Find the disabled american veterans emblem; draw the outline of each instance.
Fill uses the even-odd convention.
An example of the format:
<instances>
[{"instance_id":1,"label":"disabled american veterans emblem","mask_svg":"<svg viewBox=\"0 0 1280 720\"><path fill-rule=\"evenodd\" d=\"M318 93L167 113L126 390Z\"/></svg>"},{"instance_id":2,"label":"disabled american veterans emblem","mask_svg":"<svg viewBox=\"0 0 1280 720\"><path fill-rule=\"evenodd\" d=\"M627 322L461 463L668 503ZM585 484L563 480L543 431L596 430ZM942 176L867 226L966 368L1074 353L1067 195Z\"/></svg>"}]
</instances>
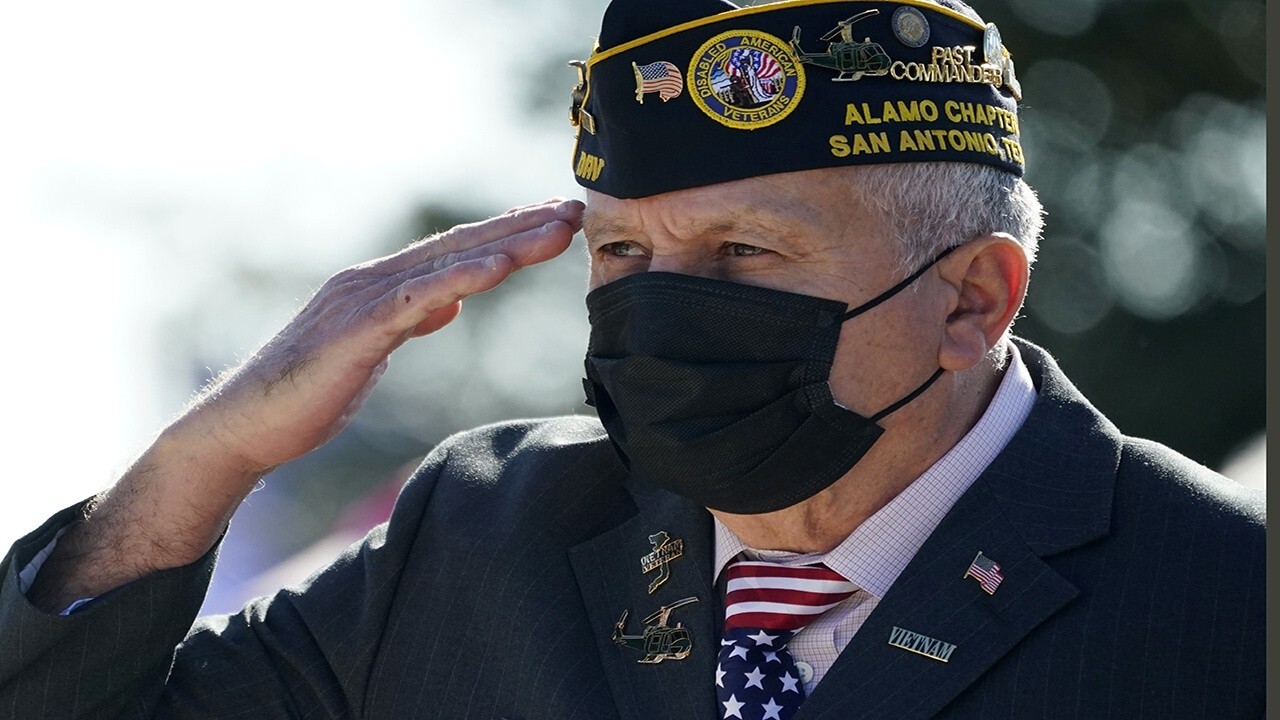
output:
<instances>
[{"instance_id":1,"label":"disabled american veterans emblem","mask_svg":"<svg viewBox=\"0 0 1280 720\"><path fill-rule=\"evenodd\" d=\"M722 33L711 38L695 52L687 73L695 105L716 122L735 129L755 130L773 125L783 120L797 107L804 93L805 76L798 60L784 41L770 34L751 30L740 30Z\"/></svg>"}]
</instances>

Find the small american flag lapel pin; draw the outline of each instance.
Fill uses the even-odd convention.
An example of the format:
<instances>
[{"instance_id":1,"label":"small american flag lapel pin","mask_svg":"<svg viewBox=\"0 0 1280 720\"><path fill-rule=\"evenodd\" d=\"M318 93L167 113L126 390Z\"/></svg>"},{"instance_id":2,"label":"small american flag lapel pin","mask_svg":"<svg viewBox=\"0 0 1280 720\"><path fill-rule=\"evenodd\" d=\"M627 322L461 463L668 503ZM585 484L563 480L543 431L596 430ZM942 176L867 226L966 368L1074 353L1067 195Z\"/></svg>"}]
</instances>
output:
<instances>
[{"instance_id":1,"label":"small american flag lapel pin","mask_svg":"<svg viewBox=\"0 0 1280 720\"><path fill-rule=\"evenodd\" d=\"M989 595L993 595L1005 578L1001 573L1001 565L997 563L979 551L964 575L964 579L973 578L978 581L981 588Z\"/></svg>"},{"instance_id":2,"label":"small american flag lapel pin","mask_svg":"<svg viewBox=\"0 0 1280 720\"><path fill-rule=\"evenodd\" d=\"M664 103L681 95L684 88L684 79L679 69L672 62L660 61L645 65L639 65L632 63L636 81L636 99L640 104L644 104L644 97L646 93L657 92Z\"/></svg>"}]
</instances>

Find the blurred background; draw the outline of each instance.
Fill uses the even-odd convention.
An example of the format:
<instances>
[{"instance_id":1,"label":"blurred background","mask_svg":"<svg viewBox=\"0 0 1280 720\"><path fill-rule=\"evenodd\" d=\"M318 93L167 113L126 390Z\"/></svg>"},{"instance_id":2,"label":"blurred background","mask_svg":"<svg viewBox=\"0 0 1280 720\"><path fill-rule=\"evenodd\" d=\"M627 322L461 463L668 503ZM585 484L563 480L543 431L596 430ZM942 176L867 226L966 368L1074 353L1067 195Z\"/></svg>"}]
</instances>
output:
<instances>
[{"instance_id":1,"label":"blurred background","mask_svg":"<svg viewBox=\"0 0 1280 720\"><path fill-rule=\"evenodd\" d=\"M6 4L0 13L0 231L8 240L0 312L6 336L0 367L7 418L2 436L8 480L0 491L0 542L6 547L50 514L104 487L198 387L262 343L325 278L339 268L397 249L416 237L552 195L579 196L570 171L569 60L588 54L605 0L470 0L368 0L362 3L230 0L213 6L143 0ZM1265 221L1264 2L1257 0L977 0L977 10L1001 27L1024 85L1023 134L1029 173L1049 212L1048 228L1019 334L1049 348L1084 393L1128 434L1152 437L1240 481L1262 487L1265 473L1264 364ZM430 447L453 432L512 417L591 412L581 401L581 360L587 333L583 304L585 255L579 242L565 257L468 302L461 319L428 340L403 349L358 420L329 446L272 474L236 515L205 610L222 611L302 577L386 517L400 484Z\"/></svg>"}]
</instances>

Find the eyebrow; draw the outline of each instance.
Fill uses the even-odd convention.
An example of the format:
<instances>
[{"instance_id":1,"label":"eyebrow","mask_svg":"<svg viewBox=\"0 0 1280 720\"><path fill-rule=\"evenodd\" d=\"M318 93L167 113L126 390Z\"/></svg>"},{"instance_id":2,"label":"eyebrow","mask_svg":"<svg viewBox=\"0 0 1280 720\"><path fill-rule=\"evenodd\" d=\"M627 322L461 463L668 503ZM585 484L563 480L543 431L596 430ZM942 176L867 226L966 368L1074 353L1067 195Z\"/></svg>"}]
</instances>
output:
<instances>
[{"instance_id":1,"label":"eyebrow","mask_svg":"<svg viewBox=\"0 0 1280 720\"><path fill-rule=\"evenodd\" d=\"M630 225L616 218L602 217L597 209L589 205L584 209L583 220L583 231L589 242L594 237L607 236L631 235L635 234L635 229Z\"/></svg>"}]
</instances>

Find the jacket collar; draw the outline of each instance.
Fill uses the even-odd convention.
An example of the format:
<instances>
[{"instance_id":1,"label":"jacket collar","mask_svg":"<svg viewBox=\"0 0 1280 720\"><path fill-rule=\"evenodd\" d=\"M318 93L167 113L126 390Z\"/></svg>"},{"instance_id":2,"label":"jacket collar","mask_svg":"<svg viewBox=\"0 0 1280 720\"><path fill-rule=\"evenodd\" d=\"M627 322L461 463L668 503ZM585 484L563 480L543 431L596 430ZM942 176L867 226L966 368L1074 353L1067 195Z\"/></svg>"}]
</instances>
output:
<instances>
[{"instance_id":1,"label":"jacket collar","mask_svg":"<svg viewBox=\"0 0 1280 720\"><path fill-rule=\"evenodd\" d=\"M1095 409L1068 379L1048 352L1026 341L1015 339L1038 392L1038 399L1025 423L1002 453L985 471L981 480L1017 534L1037 556L1046 557L1080 546L1109 532L1116 474L1118 469L1123 438L1117 428Z\"/></svg>"},{"instance_id":2,"label":"jacket collar","mask_svg":"<svg viewBox=\"0 0 1280 720\"><path fill-rule=\"evenodd\" d=\"M713 718L715 696L712 684L718 648L719 601L710 572L712 549L711 516L706 510L665 491L646 486L631 488L635 513L611 529L570 549L570 557L608 682L621 717L627 720L673 719L698 720ZM679 605L668 615L667 628L682 627L691 643L687 657L642 664L646 653L633 647L619 646L613 639L618 623L625 620L620 632L633 637L643 636L646 618L660 609ZM683 544L679 557L669 558L667 580L649 591L662 570L643 571L643 558L660 551L664 538L658 534L665 533L665 547Z\"/></svg>"}]
</instances>

